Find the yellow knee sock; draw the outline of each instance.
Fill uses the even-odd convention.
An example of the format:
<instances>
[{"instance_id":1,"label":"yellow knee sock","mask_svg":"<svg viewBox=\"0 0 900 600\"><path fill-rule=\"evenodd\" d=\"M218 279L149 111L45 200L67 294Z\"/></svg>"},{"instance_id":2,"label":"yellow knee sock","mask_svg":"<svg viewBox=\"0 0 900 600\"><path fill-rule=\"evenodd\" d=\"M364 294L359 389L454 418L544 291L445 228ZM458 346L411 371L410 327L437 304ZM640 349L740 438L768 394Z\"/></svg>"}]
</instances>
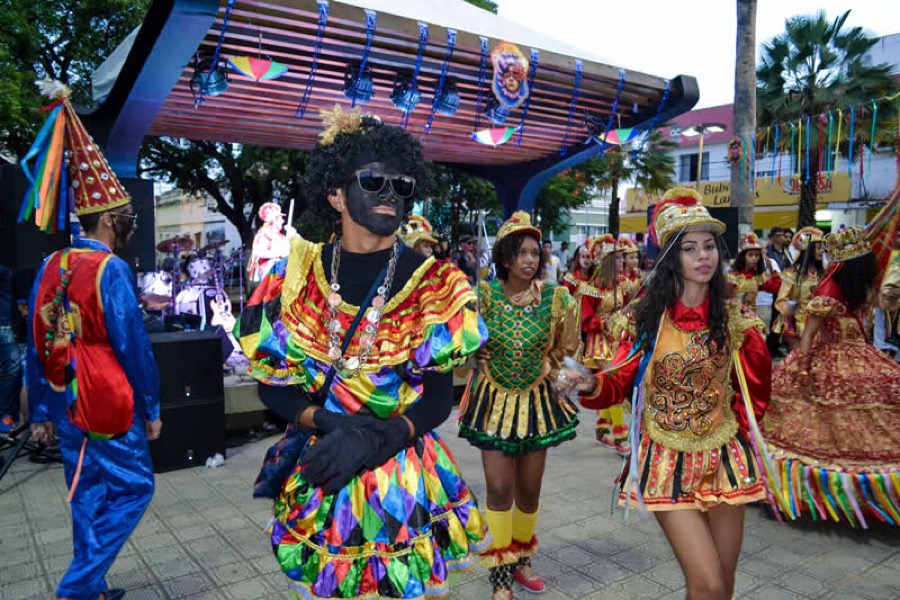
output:
<instances>
[{"instance_id":1,"label":"yellow knee sock","mask_svg":"<svg viewBox=\"0 0 900 600\"><path fill-rule=\"evenodd\" d=\"M517 505L512 512L512 539L518 542L526 543L530 542L535 532L539 513L539 509L532 513L526 513L521 511Z\"/></svg>"},{"instance_id":2,"label":"yellow knee sock","mask_svg":"<svg viewBox=\"0 0 900 600\"><path fill-rule=\"evenodd\" d=\"M505 548L511 545L512 541L513 519L513 510L509 509L504 511L494 511L490 509L485 509L485 516L489 531L492 538L491 549L498 549Z\"/></svg>"}]
</instances>

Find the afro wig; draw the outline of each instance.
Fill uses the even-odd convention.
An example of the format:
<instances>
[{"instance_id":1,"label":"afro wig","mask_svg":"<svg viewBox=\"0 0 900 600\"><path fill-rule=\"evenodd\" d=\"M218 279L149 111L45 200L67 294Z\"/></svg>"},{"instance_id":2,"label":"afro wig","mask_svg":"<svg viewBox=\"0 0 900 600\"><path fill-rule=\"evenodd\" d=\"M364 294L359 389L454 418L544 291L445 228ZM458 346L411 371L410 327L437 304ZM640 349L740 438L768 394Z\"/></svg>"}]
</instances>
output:
<instances>
[{"instance_id":1,"label":"afro wig","mask_svg":"<svg viewBox=\"0 0 900 600\"><path fill-rule=\"evenodd\" d=\"M420 142L401 128L385 124L376 118L368 116L357 117L355 125L329 128L307 158L305 178L311 211L326 222L331 222L339 216L328 201L328 195L339 189L344 189L352 181L355 171L365 164L373 162L382 162L417 180L413 200L426 198L432 190L431 164L425 158ZM407 215L412 207L413 201L405 203ZM347 121L350 114L343 118Z\"/></svg>"}]
</instances>

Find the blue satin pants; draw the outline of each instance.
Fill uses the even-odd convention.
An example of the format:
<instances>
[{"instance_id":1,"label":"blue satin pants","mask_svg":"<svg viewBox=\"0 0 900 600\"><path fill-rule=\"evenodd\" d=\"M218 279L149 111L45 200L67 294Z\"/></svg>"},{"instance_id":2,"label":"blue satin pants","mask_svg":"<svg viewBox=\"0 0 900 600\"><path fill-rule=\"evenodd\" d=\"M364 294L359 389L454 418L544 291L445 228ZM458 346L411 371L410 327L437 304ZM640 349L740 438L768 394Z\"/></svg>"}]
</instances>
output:
<instances>
[{"instance_id":1,"label":"blue satin pants","mask_svg":"<svg viewBox=\"0 0 900 600\"><path fill-rule=\"evenodd\" d=\"M141 519L152 498L154 487L153 472L143 418L136 415L132 427L124 437L112 440L89 440L86 446L80 477L71 503L74 555L71 563L56 592L59 597L80 600L96 600L101 593L107 590L105 576L126 541ZM57 426L67 485L71 487L84 437L83 433L69 423L65 422Z\"/></svg>"}]
</instances>

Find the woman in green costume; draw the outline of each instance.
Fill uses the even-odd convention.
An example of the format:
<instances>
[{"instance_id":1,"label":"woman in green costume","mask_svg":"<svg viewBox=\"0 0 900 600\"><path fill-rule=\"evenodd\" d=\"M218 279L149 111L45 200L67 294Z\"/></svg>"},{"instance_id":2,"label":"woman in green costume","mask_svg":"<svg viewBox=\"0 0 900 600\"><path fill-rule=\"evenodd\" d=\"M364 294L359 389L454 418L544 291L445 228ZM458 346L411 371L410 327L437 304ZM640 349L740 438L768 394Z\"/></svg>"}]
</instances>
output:
<instances>
[{"instance_id":1,"label":"woman in green costume","mask_svg":"<svg viewBox=\"0 0 900 600\"><path fill-rule=\"evenodd\" d=\"M498 230L493 256L498 278L490 283L481 283L479 290L480 310L489 330L489 342L477 356L479 365L460 411L460 435L481 450L487 489L487 522L493 539L491 549L480 558L490 571L494 600L511 600L513 578L530 592L542 592L545 587L543 579L532 570L530 559L537 546L535 531L547 448L576 437L576 408L566 398L558 398L551 385L556 379L564 356L574 356L581 346L575 302L564 287L539 280L543 262L540 231L532 226L528 213L517 212Z\"/></svg>"}]
</instances>

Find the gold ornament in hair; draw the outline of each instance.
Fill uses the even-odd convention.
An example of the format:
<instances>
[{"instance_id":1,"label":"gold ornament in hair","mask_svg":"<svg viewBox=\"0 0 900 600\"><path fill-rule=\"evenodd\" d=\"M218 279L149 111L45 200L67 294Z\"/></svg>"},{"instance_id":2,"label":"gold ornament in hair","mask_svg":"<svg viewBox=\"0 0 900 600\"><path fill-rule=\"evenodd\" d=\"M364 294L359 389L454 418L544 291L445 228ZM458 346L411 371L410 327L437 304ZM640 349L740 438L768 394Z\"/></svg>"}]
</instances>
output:
<instances>
[{"instance_id":1,"label":"gold ornament in hair","mask_svg":"<svg viewBox=\"0 0 900 600\"><path fill-rule=\"evenodd\" d=\"M871 252L871 246L866 236L864 228L857 226L852 226L845 229L830 233L824 236L824 246L832 262L841 262L862 256Z\"/></svg>"},{"instance_id":2,"label":"gold ornament in hair","mask_svg":"<svg viewBox=\"0 0 900 600\"><path fill-rule=\"evenodd\" d=\"M362 127L363 120L361 112L359 108L353 108L347 113L344 112L339 104L335 104L332 110L320 110L320 114L323 120L324 130L319 135L319 143L324 146L332 145L340 134L351 134L359 131Z\"/></svg>"}]
</instances>

